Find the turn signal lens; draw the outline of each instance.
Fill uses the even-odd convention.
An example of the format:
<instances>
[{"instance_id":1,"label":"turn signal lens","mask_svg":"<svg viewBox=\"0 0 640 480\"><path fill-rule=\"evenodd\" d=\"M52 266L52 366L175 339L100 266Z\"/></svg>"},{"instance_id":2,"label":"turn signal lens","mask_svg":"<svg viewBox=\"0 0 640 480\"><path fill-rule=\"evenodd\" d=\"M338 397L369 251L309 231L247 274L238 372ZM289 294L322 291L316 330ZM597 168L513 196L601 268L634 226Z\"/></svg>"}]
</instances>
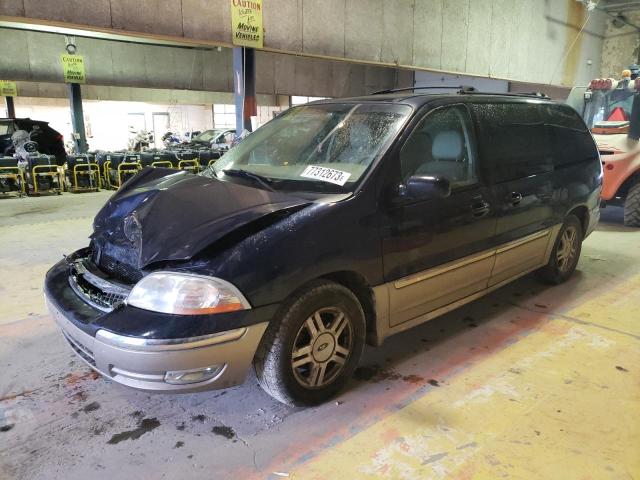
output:
<instances>
[{"instance_id":1,"label":"turn signal lens","mask_svg":"<svg viewBox=\"0 0 640 480\"><path fill-rule=\"evenodd\" d=\"M247 309L251 308L249 303L236 287L228 282L217 278L173 272L154 272L145 277L134 286L127 299L127 304L139 308L163 313L183 315L196 315L220 313Z\"/></svg>"}]
</instances>

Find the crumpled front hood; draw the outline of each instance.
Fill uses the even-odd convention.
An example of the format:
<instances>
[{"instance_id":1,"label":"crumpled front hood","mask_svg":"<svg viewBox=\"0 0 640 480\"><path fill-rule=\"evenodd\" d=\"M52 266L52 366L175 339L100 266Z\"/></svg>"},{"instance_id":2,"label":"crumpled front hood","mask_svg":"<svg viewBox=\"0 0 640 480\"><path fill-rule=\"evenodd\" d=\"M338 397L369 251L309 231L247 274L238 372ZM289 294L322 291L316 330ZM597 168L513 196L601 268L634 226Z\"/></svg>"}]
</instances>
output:
<instances>
[{"instance_id":1,"label":"crumpled front hood","mask_svg":"<svg viewBox=\"0 0 640 480\"><path fill-rule=\"evenodd\" d=\"M264 216L281 210L305 206L308 201L291 195L259 189L169 169L148 169L143 170L111 198L95 217L92 238L96 245L109 245L112 251L135 252L135 260L125 253L117 260L142 268L156 261L185 260L232 231Z\"/></svg>"}]
</instances>

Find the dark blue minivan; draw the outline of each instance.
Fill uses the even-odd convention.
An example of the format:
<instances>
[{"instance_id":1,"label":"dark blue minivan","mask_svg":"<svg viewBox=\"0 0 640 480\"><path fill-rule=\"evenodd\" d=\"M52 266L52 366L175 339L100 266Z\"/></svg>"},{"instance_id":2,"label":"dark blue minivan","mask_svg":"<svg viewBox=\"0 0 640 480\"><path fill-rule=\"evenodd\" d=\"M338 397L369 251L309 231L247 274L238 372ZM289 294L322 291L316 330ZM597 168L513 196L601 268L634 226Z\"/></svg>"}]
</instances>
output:
<instances>
[{"instance_id":1,"label":"dark blue minivan","mask_svg":"<svg viewBox=\"0 0 640 480\"><path fill-rule=\"evenodd\" d=\"M118 383L147 391L186 392L229 387L241 383L253 363L260 385L278 400L295 406L323 402L346 384L356 367L365 343L381 345L385 338L454 309L533 271L552 285L566 280L576 268L583 240L598 222L602 169L598 151L587 127L575 111L538 95L491 95L465 90L452 94L423 94L410 90L337 100L326 100L290 109L247 137L210 168L198 174L159 168L145 168L115 193L96 216L89 246L66 257L46 273L45 298L69 345L95 370Z\"/></svg>"}]
</instances>

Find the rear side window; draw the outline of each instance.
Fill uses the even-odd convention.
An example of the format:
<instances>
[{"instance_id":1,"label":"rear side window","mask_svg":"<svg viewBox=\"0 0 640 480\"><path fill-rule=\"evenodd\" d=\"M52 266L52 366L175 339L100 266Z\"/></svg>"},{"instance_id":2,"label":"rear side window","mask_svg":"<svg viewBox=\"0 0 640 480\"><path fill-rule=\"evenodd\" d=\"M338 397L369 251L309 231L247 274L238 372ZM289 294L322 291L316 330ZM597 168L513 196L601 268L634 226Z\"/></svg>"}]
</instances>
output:
<instances>
[{"instance_id":1,"label":"rear side window","mask_svg":"<svg viewBox=\"0 0 640 480\"><path fill-rule=\"evenodd\" d=\"M487 178L496 183L513 180L552 171L553 167L546 132L544 119L536 104L526 103L487 103L485 104L472 104L471 107L475 115L478 126L479 138L479 150L482 168Z\"/></svg>"},{"instance_id":2,"label":"rear side window","mask_svg":"<svg viewBox=\"0 0 640 480\"><path fill-rule=\"evenodd\" d=\"M560 105L545 104L539 106L547 124L551 145L553 162L556 168L560 168L591 160L597 157L597 150L590 132L580 117L573 109Z\"/></svg>"},{"instance_id":3,"label":"rear side window","mask_svg":"<svg viewBox=\"0 0 640 480\"><path fill-rule=\"evenodd\" d=\"M13 122L7 121L9 122L0 122L0 135L12 134L14 130L13 129Z\"/></svg>"}]
</instances>

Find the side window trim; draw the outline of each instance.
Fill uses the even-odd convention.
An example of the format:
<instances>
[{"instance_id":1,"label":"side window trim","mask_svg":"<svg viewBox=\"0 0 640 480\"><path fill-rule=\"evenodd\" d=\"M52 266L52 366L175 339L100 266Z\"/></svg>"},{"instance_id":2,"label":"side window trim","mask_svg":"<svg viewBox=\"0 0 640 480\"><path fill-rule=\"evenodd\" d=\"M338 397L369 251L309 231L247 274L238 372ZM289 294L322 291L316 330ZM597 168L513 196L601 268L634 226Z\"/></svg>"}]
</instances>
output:
<instances>
[{"instance_id":1,"label":"side window trim","mask_svg":"<svg viewBox=\"0 0 640 480\"><path fill-rule=\"evenodd\" d=\"M481 183L484 183L484 178L481 177L482 169L479 168L481 160L479 154L477 142L477 132L476 125L473 118L471 109L466 105L468 104L458 103L462 108L463 107L467 115L467 127L465 130L465 136L468 141L469 152L473 159L472 166L472 172L475 178L475 182L462 186L457 187L455 190L461 189L465 189L469 187L474 187Z\"/></svg>"}]
</instances>

